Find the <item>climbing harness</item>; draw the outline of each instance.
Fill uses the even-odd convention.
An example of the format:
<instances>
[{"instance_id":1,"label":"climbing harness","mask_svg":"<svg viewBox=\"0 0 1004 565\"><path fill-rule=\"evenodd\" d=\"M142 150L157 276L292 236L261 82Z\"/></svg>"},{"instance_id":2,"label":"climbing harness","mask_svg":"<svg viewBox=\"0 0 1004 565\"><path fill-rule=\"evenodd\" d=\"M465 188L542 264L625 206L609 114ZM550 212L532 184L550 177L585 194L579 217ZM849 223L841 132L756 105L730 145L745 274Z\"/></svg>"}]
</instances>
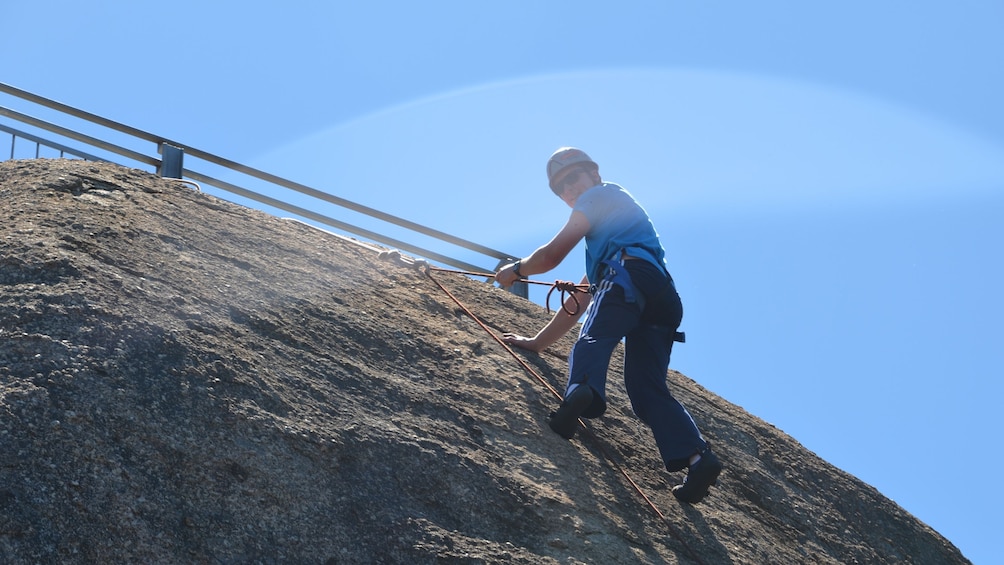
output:
<instances>
[{"instance_id":1,"label":"climbing harness","mask_svg":"<svg viewBox=\"0 0 1004 565\"><path fill-rule=\"evenodd\" d=\"M524 369L547 389L559 401L563 400L563 395L548 382L499 337L477 316L431 274L435 271L490 278L494 278L494 274L478 273L452 270L432 266L426 260L405 258L396 250L380 252L379 257L384 260L394 261L422 272L467 315L472 319L516 360ZM585 431L600 454L614 467L654 513L667 527L673 537L678 541L693 560L702 565L706 563L700 557L686 542L674 526L623 467L609 453L590 426L580 419L579 424ZM577 315L579 302L574 297L575 292L584 292L584 285L578 285L557 281L553 284L527 280L520 281L536 284L551 284L552 287L548 294L548 301L553 290L561 290L562 308L570 315ZM570 294L576 305L576 312L571 312L564 308L564 296L566 292Z\"/></svg>"}]
</instances>

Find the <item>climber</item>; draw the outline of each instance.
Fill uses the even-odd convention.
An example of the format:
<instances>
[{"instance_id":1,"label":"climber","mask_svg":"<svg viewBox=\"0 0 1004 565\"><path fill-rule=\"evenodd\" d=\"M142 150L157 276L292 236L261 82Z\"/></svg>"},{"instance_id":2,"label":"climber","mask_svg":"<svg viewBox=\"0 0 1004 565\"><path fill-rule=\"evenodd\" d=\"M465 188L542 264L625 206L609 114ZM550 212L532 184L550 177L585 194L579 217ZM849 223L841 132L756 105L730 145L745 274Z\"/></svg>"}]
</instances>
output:
<instances>
[{"instance_id":1,"label":"climber","mask_svg":"<svg viewBox=\"0 0 1004 565\"><path fill-rule=\"evenodd\" d=\"M677 330L682 320L682 304L665 262L665 251L647 213L623 187L601 180L598 165L582 150L564 146L553 153L546 166L549 188L573 210L564 227L547 243L527 257L501 267L494 277L503 289L530 275L547 272L555 268L584 237L586 244L586 275L582 282L590 284L590 294L578 299L580 308L571 310L558 309L553 317L532 339L507 332L502 339L510 345L534 351L542 351L572 328L585 310L585 320L569 357L568 379L562 403L549 419L551 429L566 439L573 438L580 418L597 418L606 411L606 373L614 347L625 339L624 369L625 386L635 414L650 427L666 468L671 472L688 469L684 482L671 491L681 501L695 504L704 498L722 470L721 462L702 436L690 414L668 390L666 379L673 343L684 338Z\"/></svg>"}]
</instances>

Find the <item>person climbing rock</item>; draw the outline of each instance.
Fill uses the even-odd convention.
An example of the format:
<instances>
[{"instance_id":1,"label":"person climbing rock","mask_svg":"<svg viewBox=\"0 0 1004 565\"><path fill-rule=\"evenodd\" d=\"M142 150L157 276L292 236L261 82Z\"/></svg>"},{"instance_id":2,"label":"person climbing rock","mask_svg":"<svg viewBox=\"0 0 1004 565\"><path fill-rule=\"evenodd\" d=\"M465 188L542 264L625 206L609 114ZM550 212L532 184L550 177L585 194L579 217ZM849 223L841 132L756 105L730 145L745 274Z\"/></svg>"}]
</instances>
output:
<instances>
[{"instance_id":1,"label":"person climbing rock","mask_svg":"<svg viewBox=\"0 0 1004 565\"><path fill-rule=\"evenodd\" d=\"M609 361L616 344L625 340L624 367L625 387L635 414L651 429L666 469L671 472L688 469L684 483L673 487L673 494L682 502L699 503L716 482L723 466L700 432L689 412L669 391L666 380L673 343L684 339L678 331L683 315L682 303L666 264L664 248L648 214L629 192L619 185L602 181L597 163L579 148L561 147L550 156L546 168L549 186L573 211L563 228L548 242L526 257L501 267L494 277L503 289L528 276L553 270L584 237L586 274L582 282L590 285L590 294L578 299L579 308L571 307L572 297L533 338L507 333L502 338L509 345L541 352L572 328L584 313L585 318L569 358L568 379L563 401L549 419L550 428L565 439L573 439L580 418L598 418L608 408L605 389Z\"/></svg>"}]
</instances>

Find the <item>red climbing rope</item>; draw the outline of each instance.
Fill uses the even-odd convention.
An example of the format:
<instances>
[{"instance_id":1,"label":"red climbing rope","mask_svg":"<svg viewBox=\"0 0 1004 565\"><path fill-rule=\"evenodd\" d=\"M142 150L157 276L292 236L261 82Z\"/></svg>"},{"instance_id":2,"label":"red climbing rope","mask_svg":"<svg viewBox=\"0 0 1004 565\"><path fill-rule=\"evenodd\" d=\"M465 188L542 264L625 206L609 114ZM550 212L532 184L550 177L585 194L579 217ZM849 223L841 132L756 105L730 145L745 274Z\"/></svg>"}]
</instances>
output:
<instances>
[{"instance_id":1,"label":"red climbing rope","mask_svg":"<svg viewBox=\"0 0 1004 565\"><path fill-rule=\"evenodd\" d=\"M424 272L431 281L499 344L531 375L553 394L558 401L563 400L563 395L527 363L507 344L500 338L477 316L432 275L432 271L448 272L472 276L482 276L493 279L494 274L474 273L433 267L423 260L405 261L397 252L391 252L387 255L381 253L382 258L398 259L402 262ZM624 468L610 454L590 427L581 418L578 423L587 433L593 444L604 458L618 470L628 483L654 513L666 526L674 538L678 541L693 560L701 565L705 563L700 557L686 542L673 525ZM570 293L578 307L578 302L573 293L584 291L583 286L556 281L548 295L555 290L561 290L563 303L565 292ZM578 312L570 312L566 308L565 312L573 316Z\"/></svg>"},{"instance_id":2,"label":"red climbing rope","mask_svg":"<svg viewBox=\"0 0 1004 565\"><path fill-rule=\"evenodd\" d=\"M544 302L549 314L551 312L550 305L551 294L556 290L560 291L561 308L572 317L579 313L579 302L575 295L577 293L581 293L588 292L589 285L557 280L552 283L526 279L522 279L517 282L541 285L547 285L551 287ZM494 278L494 273L487 273L448 269L429 265L420 261L417 262L431 271L459 274L490 279ZM565 304L566 295L571 297L575 305L575 311L570 311ZM390 257L395 257L394 252L390 252ZM401 260L400 256L398 253L396 257Z\"/></svg>"},{"instance_id":3,"label":"red climbing rope","mask_svg":"<svg viewBox=\"0 0 1004 565\"><path fill-rule=\"evenodd\" d=\"M562 394L549 383L528 364L522 358L518 356L512 348L501 339L469 309L436 279L431 275L431 269L426 269L425 273L432 282L449 297L471 318L511 355L524 369L533 376L551 392L558 400L562 400Z\"/></svg>"}]
</instances>

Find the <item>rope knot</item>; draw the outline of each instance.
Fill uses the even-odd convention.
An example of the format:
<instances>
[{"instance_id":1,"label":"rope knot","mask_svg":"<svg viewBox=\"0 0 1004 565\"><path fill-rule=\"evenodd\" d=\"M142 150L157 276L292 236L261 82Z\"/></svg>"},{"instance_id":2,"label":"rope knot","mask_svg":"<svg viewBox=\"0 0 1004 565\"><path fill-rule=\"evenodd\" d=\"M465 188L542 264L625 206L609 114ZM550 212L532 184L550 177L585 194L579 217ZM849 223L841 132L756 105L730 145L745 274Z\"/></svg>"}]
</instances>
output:
<instances>
[{"instance_id":1,"label":"rope knot","mask_svg":"<svg viewBox=\"0 0 1004 565\"><path fill-rule=\"evenodd\" d=\"M575 294L579 292L586 292L583 287L572 282L556 280L551 286L546 298L547 313L551 313L550 304L551 294L556 290L560 291L559 295L561 302L561 306L565 313L571 316L579 314L580 304ZM572 299L575 305L574 311L570 311L565 304L566 298L566 294Z\"/></svg>"},{"instance_id":2,"label":"rope knot","mask_svg":"<svg viewBox=\"0 0 1004 565\"><path fill-rule=\"evenodd\" d=\"M427 261L423 259L415 259L412 263L413 268L419 271L424 273L429 274L431 267Z\"/></svg>"},{"instance_id":3,"label":"rope knot","mask_svg":"<svg viewBox=\"0 0 1004 565\"><path fill-rule=\"evenodd\" d=\"M408 258L403 255L396 248L391 250L381 251L377 257L382 260L396 263L407 267L411 267L421 272L428 273L431 268L429 263L423 259L414 259Z\"/></svg>"}]
</instances>

